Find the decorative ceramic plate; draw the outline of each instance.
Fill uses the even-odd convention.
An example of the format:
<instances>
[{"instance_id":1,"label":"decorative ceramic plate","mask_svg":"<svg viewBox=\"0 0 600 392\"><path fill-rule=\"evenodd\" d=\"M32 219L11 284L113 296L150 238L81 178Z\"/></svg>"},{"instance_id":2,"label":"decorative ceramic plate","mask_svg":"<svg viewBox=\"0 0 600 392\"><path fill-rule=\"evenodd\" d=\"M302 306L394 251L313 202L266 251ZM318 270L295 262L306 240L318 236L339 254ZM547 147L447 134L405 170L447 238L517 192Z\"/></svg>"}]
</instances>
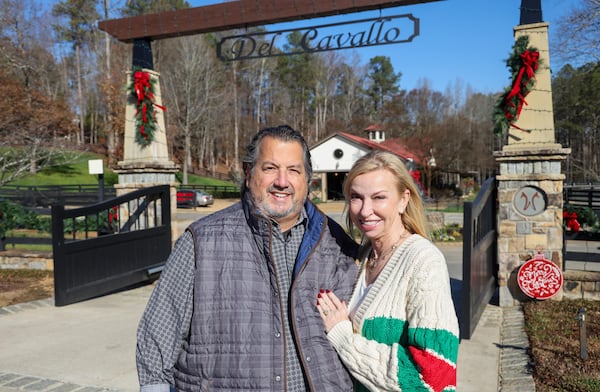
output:
<instances>
[{"instance_id":1,"label":"decorative ceramic plate","mask_svg":"<svg viewBox=\"0 0 600 392\"><path fill-rule=\"evenodd\" d=\"M563 282L563 277L561 271L556 264L549 260L545 259L540 252L533 258L526 262L519 268L518 277L518 284L522 291L528 296L535 299L547 299L558 293L562 286Z\"/></svg>"}]
</instances>

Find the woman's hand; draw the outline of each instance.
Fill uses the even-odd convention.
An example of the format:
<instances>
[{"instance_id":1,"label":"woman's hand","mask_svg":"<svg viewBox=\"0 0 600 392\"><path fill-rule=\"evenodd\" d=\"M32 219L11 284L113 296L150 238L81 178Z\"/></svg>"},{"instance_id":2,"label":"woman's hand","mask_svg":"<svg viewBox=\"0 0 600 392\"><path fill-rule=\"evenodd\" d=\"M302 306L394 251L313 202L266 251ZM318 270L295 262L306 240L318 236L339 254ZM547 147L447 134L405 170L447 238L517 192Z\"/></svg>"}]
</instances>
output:
<instances>
[{"instance_id":1,"label":"woman's hand","mask_svg":"<svg viewBox=\"0 0 600 392\"><path fill-rule=\"evenodd\" d=\"M321 289L318 295L317 303L317 307L324 323L326 332L328 332L339 322L349 319L349 315L346 302L344 301L340 301L336 295L329 290L325 290Z\"/></svg>"}]
</instances>

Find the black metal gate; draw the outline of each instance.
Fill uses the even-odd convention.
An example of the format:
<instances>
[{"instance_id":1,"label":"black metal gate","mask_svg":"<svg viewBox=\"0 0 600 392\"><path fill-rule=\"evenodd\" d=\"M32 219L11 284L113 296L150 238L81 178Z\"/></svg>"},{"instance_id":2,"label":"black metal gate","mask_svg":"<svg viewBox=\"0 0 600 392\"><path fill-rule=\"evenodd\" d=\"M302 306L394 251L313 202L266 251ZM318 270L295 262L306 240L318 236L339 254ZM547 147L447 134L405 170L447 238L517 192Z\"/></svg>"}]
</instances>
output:
<instances>
[{"instance_id":1,"label":"black metal gate","mask_svg":"<svg viewBox=\"0 0 600 392\"><path fill-rule=\"evenodd\" d=\"M52 207L52 228L55 290L55 306L62 306L102 295L150 280L155 274L161 270L171 250L171 231L170 188L167 184L134 191L124 195L82 208L66 209L61 205Z\"/></svg>"},{"instance_id":2,"label":"black metal gate","mask_svg":"<svg viewBox=\"0 0 600 392\"><path fill-rule=\"evenodd\" d=\"M462 283L460 325L460 338L469 340L485 308L496 290L497 284L497 189L495 176L486 180L474 201L464 203L463 244L463 276Z\"/></svg>"}]
</instances>

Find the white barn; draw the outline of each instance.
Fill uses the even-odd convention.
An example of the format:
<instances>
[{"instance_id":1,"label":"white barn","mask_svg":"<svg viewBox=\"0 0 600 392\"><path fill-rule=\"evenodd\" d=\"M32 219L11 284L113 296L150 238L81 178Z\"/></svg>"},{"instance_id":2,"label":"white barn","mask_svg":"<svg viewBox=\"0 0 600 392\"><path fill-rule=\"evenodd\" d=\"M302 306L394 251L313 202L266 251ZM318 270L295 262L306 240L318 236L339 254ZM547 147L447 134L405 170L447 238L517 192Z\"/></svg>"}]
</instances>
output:
<instances>
[{"instance_id":1,"label":"white barn","mask_svg":"<svg viewBox=\"0 0 600 392\"><path fill-rule=\"evenodd\" d=\"M368 133L369 139L342 132L334 134L312 146L310 150L312 159L313 173L310 190L310 199L319 199L320 201L337 200L343 199L342 189L344 180L352 165L362 156L373 150L387 150L401 157L405 162L410 161L418 163L418 158L396 143L392 144L385 142L385 134L378 126L371 126L364 131Z\"/></svg>"}]
</instances>

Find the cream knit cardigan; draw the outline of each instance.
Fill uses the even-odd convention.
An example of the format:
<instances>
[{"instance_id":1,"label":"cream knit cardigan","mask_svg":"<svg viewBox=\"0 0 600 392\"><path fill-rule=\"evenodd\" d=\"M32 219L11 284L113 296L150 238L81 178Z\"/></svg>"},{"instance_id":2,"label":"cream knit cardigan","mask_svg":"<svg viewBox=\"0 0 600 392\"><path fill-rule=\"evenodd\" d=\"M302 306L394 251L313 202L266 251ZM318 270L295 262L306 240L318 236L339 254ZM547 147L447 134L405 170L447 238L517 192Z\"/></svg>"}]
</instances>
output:
<instances>
[{"instance_id":1,"label":"cream knit cardigan","mask_svg":"<svg viewBox=\"0 0 600 392\"><path fill-rule=\"evenodd\" d=\"M414 233L397 248L357 309L353 320L339 322L328 334L328 339L359 384L355 390L386 391L456 391L456 364L459 342L458 333L459 327L451 295L450 282L446 261L442 253L432 242ZM365 279L365 265L370 249L364 249L359 279ZM356 286L352 297L358 295Z\"/></svg>"}]
</instances>

